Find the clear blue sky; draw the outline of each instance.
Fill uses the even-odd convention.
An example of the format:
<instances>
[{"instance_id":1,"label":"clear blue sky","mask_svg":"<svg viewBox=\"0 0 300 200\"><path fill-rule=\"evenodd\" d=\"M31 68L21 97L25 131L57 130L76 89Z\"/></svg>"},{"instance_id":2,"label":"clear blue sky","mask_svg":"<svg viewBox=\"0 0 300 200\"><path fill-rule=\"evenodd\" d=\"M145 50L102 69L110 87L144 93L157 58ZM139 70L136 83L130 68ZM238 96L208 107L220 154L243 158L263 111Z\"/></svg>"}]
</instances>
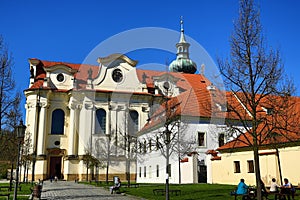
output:
<instances>
[{"instance_id":1,"label":"clear blue sky","mask_svg":"<svg viewBox=\"0 0 300 200\"><path fill-rule=\"evenodd\" d=\"M224 58L229 55L229 44L228 40L233 29L233 21L238 15L238 0L174 0L128 1L120 0L108 1L84 0L86 1L56 0L46 1L34 0L2 1L0 3L0 31L14 57L14 74L17 84L17 89L22 90L27 89L29 82L29 71L28 58L38 58L43 60L62 61L77 63L82 63L85 58L94 47L111 36L130 29L145 27L160 27L179 31L179 16L184 16L185 33L202 45L216 63L217 56ZM280 48L283 61L287 74L294 78L296 86L298 87L296 95L300 97L300 81L298 77L300 73L299 62L300 55L299 51L300 43L300 1L294 0L257 0L261 10L261 20L264 32L269 45ZM166 59L171 60L176 56L165 54L158 56L149 50L133 54L132 59L140 60L140 64L154 62L164 63ZM174 41L174 52L176 41ZM101 57L108 55L97 55ZM202 63L197 63L199 67Z\"/></svg>"}]
</instances>

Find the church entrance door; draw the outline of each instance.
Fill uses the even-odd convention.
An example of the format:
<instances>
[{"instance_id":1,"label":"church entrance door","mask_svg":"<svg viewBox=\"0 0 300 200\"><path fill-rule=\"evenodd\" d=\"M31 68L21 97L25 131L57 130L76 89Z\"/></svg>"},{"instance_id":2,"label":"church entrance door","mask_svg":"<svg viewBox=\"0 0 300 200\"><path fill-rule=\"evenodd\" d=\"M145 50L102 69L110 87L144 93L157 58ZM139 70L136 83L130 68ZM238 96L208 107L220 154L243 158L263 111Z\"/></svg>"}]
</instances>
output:
<instances>
[{"instance_id":1,"label":"church entrance door","mask_svg":"<svg viewBox=\"0 0 300 200\"><path fill-rule=\"evenodd\" d=\"M50 157L50 178L55 178L53 177L57 176L59 180L60 179L62 178L61 167L62 169L62 156L58 156L54 157Z\"/></svg>"}]
</instances>

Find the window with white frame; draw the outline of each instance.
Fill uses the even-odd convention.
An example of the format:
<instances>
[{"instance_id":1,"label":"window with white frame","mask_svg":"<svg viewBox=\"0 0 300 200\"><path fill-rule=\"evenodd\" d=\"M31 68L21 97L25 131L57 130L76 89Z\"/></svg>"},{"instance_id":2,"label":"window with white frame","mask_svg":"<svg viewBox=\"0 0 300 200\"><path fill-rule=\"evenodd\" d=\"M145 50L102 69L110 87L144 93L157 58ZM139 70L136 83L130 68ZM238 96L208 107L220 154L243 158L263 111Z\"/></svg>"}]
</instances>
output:
<instances>
[{"instance_id":1,"label":"window with white frame","mask_svg":"<svg viewBox=\"0 0 300 200\"><path fill-rule=\"evenodd\" d=\"M128 126L128 130L130 135L134 135L138 132L139 128L139 116L138 112L134 110L130 110L129 113Z\"/></svg>"},{"instance_id":2,"label":"window with white frame","mask_svg":"<svg viewBox=\"0 0 300 200\"><path fill-rule=\"evenodd\" d=\"M95 134L106 134L106 111L103 109L97 109L96 112L95 130Z\"/></svg>"},{"instance_id":3,"label":"window with white frame","mask_svg":"<svg viewBox=\"0 0 300 200\"><path fill-rule=\"evenodd\" d=\"M220 133L219 136L218 140L219 144L219 147L223 146L225 143L225 137L224 133Z\"/></svg>"},{"instance_id":4,"label":"window with white frame","mask_svg":"<svg viewBox=\"0 0 300 200\"><path fill-rule=\"evenodd\" d=\"M206 147L205 137L205 133L203 132L198 132L198 146L204 147L205 145Z\"/></svg>"},{"instance_id":5,"label":"window with white frame","mask_svg":"<svg viewBox=\"0 0 300 200\"><path fill-rule=\"evenodd\" d=\"M248 173L254 173L254 164L253 160L249 160L247 161L248 167Z\"/></svg>"},{"instance_id":6,"label":"window with white frame","mask_svg":"<svg viewBox=\"0 0 300 200\"><path fill-rule=\"evenodd\" d=\"M51 134L59 135L63 135L64 133L64 129L65 115L64 111L61 109L57 109L52 112L52 117L51 130Z\"/></svg>"},{"instance_id":7,"label":"window with white frame","mask_svg":"<svg viewBox=\"0 0 300 200\"><path fill-rule=\"evenodd\" d=\"M171 164L168 164L167 171L170 178L171 176Z\"/></svg>"},{"instance_id":8,"label":"window with white frame","mask_svg":"<svg viewBox=\"0 0 300 200\"><path fill-rule=\"evenodd\" d=\"M142 169L143 168L139 167L139 177L143 176L142 175Z\"/></svg>"},{"instance_id":9,"label":"window with white frame","mask_svg":"<svg viewBox=\"0 0 300 200\"><path fill-rule=\"evenodd\" d=\"M234 173L241 173L240 166L240 161L234 161Z\"/></svg>"}]
</instances>

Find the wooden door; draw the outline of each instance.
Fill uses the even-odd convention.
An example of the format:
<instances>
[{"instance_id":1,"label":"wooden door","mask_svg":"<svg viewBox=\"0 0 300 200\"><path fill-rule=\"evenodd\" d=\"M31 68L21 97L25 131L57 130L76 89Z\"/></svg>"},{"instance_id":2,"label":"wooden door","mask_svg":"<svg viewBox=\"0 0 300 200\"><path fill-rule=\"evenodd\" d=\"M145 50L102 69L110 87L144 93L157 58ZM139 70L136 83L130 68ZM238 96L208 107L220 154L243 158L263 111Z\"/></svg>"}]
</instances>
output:
<instances>
[{"instance_id":1,"label":"wooden door","mask_svg":"<svg viewBox=\"0 0 300 200\"><path fill-rule=\"evenodd\" d=\"M61 171L62 165L62 157L60 156L56 157L51 157L50 160L50 171L49 176L50 174L50 178L55 178L53 177L57 176L59 180L60 179L62 178L61 174L62 175Z\"/></svg>"}]
</instances>

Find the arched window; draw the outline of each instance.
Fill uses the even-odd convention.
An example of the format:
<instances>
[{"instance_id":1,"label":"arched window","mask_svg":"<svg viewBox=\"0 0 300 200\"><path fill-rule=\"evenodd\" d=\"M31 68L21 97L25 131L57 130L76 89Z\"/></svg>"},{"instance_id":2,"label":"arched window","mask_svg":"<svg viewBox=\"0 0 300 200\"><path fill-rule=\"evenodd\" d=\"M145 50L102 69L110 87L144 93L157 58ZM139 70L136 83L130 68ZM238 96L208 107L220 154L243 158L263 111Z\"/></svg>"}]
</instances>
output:
<instances>
[{"instance_id":1,"label":"arched window","mask_svg":"<svg viewBox=\"0 0 300 200\"><path fill-rule=\"evenodd\" d=\"M133 110L129 111L129 121L128 125L129 125L128 129L129 131L129 135L133 135L136 134L139 129L139 115L137 111Z\"/></svg>"},{"instance_id":2,"label":"arched window","mask_svg":"<svg viewBox=\"0 0 300 200\"><path fill-rule=\"evenodd\" d=\"M95 134L106 134L106 111L103 109L97 109L96 112L95 130Z\"/></svg>"},{"instance_id":3,"label":"arched window","mask_svg":"<svg viewBox=\"0 0 300 200\"><path fill-rule=\"evenodd\" d=\"M51 130L51 134L60 134L58 135L64 134L64 128L65 114L63 110L61 109L57 109L52 112L52 119Z\"/></svg>"}]
</instances>

